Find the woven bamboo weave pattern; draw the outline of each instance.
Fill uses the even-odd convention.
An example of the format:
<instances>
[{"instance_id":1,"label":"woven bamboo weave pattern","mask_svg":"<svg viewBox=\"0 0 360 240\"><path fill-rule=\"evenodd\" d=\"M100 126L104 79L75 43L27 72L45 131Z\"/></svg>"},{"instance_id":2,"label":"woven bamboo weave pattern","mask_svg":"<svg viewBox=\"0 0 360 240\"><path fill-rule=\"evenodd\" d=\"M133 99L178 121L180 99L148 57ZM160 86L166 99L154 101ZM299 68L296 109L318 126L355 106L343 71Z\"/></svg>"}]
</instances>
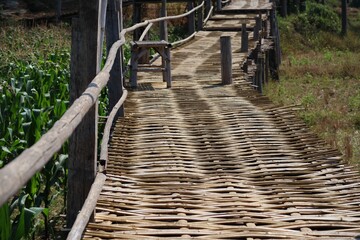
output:
<instances>
[{"instance_id":1,"label":"woven bamboo weave pattern","mask_svg":"<svg viewBox=\"0 0 360 240\"><path fill-rule=\"evenodd\" d=\"M216 32L199 32L192 43L172 51L173 89L156 87L162 76L144 75L140 81L153 83L155 91L133 91L125 105L126 117L117 121L112 140L107 174L108 178L96 207L95 223L89 223L84 234L85 239L353 239L360 234L360 181L359 174L343 163L338 152L329 148L318 137L311 133L295 115L296 107L281 107L273 105L267 98L255 92L238 66L245 56L239 53L239 33L231 33L233 44L233 76L235 84L230 86L221 86L220 68L219 37L226 33Z\"/></svg>"}]
</instances>

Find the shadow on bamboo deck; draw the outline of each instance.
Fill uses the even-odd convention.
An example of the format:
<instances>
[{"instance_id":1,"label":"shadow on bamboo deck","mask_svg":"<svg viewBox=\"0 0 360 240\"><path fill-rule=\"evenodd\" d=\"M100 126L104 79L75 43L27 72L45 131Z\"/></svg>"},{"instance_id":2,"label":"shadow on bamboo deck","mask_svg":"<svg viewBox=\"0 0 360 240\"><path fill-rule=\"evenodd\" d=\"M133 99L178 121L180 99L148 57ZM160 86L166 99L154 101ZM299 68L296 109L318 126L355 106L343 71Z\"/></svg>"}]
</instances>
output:
<instances>
[{"instance_id":1,"label":"shadow on bamboo deck","mask_svg":"<svg viewBox=\"0 0 360 240\"><path fill-rule=\"evenodd\" d=\"M139 81L154 88L130 92L126 107L126 116L117 121L110 148L106 182L97 204L95 222L89 223L84 234L84 239L315 239L353 239L360 234L360 183L358 173L342 162L338 152L330 148L309 130L295 115L296 107L277 107L266 98L254 91L238 65L246 56L238 52L240 45L238 32L199 32L191 43L181 48L173 50L173 88L167 90L160 76L144 74ZM230 35L233 40L233 70L234 86L221 86L219 37L223 35Z\"/></svg>"}]
</instances>

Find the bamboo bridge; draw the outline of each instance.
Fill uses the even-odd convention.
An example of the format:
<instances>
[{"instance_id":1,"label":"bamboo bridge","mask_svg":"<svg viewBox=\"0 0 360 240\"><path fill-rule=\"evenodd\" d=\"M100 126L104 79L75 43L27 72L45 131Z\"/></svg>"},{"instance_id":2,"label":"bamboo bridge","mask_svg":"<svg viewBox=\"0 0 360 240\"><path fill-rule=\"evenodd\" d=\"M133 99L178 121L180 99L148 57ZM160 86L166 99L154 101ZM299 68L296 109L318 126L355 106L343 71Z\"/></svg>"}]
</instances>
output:
<instances>
[{"instance_id":1,"label":"bamboo bridge","mask_svg":"<svg viewBox=\"0 0 360 240\"><path fill-rule=\"evenodd\" d=\"M261 93L262 85L272 76L276 78L276 64L279 47L275 41L274 26L271 22L274 6L266 0L249 1L241 0L232 0L208 19L202 29L194 34L189 41L171 50L171 87L162 73L138 72L137 83L125 83L128 95L124 104L125 116L117 119L114 125L102 173L98 174L85 204L76 221L68 239L182 239L360 239L360 177L358 172L342 161L341 155L312 133L296 115L297 107L277 106ZM230 78L226 84L222 84L224 73L221 40L224 36L231 39L231 59ZM243 35L245 29L249 33L247 47L244 52ZM95 205L95 215L88 221ZM162 64L160 58L153 63ZM126 94L118 107L125 101ZM80 225L86 226L84 232Z\"/></svg>"},{"instance_id":2,"label":"bamboo bridge","mask_svg":"<svg viewBox=\"0 0 360 240\"><path fill-rule=\"evenodd\" d=\"M219 14L212 17L202 31L198 32L193 40L184 46L172 50L172 88L167 90L161 76L152 73L139 76L139 85L135 92L131 90L125 104L126 115L117 121L110 146L107 170L107 179L97 202L95 220L87 225L83 239L331 239L352 239L360 233L359 174L341 162L341 156L311 133L295 115L293 108L276 106L255 90L249 80L249 76L242 71L240 67L247 57L247 53L240 53L241 32L233 30L245 22L255 22L256 14L240 13L235 9L268 9L270 4L265 1L254 1L247 5L244 1L234 1ZM221 85L220 52L220 36L232 36L232 76L234 85Z\"/></svg>"}]
</instances>

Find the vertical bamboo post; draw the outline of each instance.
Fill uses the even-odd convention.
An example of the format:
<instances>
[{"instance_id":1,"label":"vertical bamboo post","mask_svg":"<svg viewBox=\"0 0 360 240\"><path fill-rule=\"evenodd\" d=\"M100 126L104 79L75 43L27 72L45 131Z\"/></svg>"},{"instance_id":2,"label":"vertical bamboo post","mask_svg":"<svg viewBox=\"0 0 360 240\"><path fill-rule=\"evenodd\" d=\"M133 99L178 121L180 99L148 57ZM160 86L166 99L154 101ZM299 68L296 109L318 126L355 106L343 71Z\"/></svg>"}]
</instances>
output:
<instances>
[{"instance_id":1,"label":"vertical bamboo post","mask_svg":"<svg viewBox=\"0 0 360 240\"><path fill-rule=\"evenodd\" d=\"M217 0L216 3L217 11L221 11L222 9L222 1L221 0Z\"/></svg>"},{"instance_id":2,"label":"vertical bamboo post","mask_svg":"<svg viewBox=\"0 0 360 240\"><path fill-rule=\"evenodd\" d=\"M222 36L220 37L221 57L221 68L222 84L224 85L233 83L232 76L232 58L231 45L231 41L230 36Z\"/></svg>"},{"instance_id":3,"label":"vertical bamboo post","mask_svg":"<svg viewBox=\"0 0 360 240\"><path fill-rule=\"evenodd\" d=\"M119 38L119 33L122 29L122 0L109 0L109 5L107 9L106 24L106 46L108 54L111 47ZM121 97L123 93L123 81L122 62L123 64L122 55L122 48L120 48L115 60L113 67L110 72L110 78L108 84L107 83L108 89L109 104L108 108L110 112ZM124 108L122 105L117 113L117 117L124 116Z\"/></svg>"},{"instance_id":4,"label":"vertical bamboo post","mask_svg":"<svg viewBox=\"0 0 360 240\"><path fill-rule=\"evenodd\" d=\"M203 7L202 7L200 8L199 8L197 13L198 19L197 18L198 25L197 23L198 27L198 31L202 30L203 28ZM199 5L203 2L200 0L198 2Z\"/></svg>"},{"instance_id":5,"label":"vertical bamboo post","mask_svg":"<svg viewBox=\"0 0 360 240\"><path fill-rule=\"evenodd\" d=\"M288 3L287 0L281 0L281 17L287 17L288 13L287 6Z\"/></svg>"},{"instance_id":6,"label":"vertical bamboo post","mask_svg":"<svg viewBox=\"0 0 360 240\"><path fill-rule=\"evenodd\" d=\"M262 53L260 53L258 54L257 69L258 74L257 79L257 88L260 93L264 92L263 91L264 73L264 57Z\"/></svg>"},{"instance_id":7,"label":"vertical bamboo post","mask_svg":"<svg viewBox=\"0 0 360 240\"><path fill-rule=\"evenodd\" d=\"M161 21L160 24L160 36L161 40L169 41L168 40L168 36L167 21ZM167 15L167 2L166 0L162 0L161 5L161 17L166 17Z\"/></svg>"},{"instance_id":8,"label":"vertical bamboo post","mask_svg":"<svg viewBox=\"0 0 360 240\"><path fill-rule=\"evenodd\" d=\"M264 78L264 82L267 83L269 82L269 64L270 66L269 59L269 51L266 51L265 54L265 63L264 72L265 70Z\"/></svg>"},{"instance_id":9,"label":"vertical bamboo post","mask_svg":"<svg viewBox=\"0 0 360 240\"><path fill-rule=\"evenodd\" d=\"M99 10L98 27L99 31L98 32L98 41L97 54L98 64L97 73L100 71L103 54L103 46L105 33L106 15L107 8L108 2L107 0L99 0Z\"/></svg>"},{"instance_id":10,"label":"vertical bamboo post","mask_svg":"<svg viewBox=\"0 0 360 240\"><path fill-rule=\"evenodd\" d=\"M188 35L192 35L195 31L195 13L190 13L192 14L189 14L187 19L188 23ZM190 11L194 8L194 1L188 1L187 6L187 10Z\"/></svg>"},{"instance_id":11,"label":"vertical bamboo post","mask_svg":"<svg viewBox=\"0 0 360 240\"><path fill-rule=\"evenodd\" d=\"M242 25L241 42L241 50L239 51L244 52L246 52L247 54L248 50L248 34L246 26L246 23L243 23Z\"/></svg>"},{"instance_id":12,"label":"vertical bamboo post","mask_svg":"<svg viewBox=\"0 0 360 240\"><path fill-rule=\"evenodd\" d=\"M60 23L61 16L62 12L62 0L56 0L56 10L55 8L56 12L56 24Z\"/></svg>"},{"instance_id":13,"label":"vertical bamboo post","mask_svg":"<svg viewBox=\"0 0 360 240\"><path fill-rule=\"evenodd\" d=\"M142 18L141 13L142 3L136 3L134 0L133 7L133 20L132 18L133 24L140 23ZM133 36L133 41L138 41L141 35L140 29L139 28L135 30L134 29Z\"/></svg>"},{"instance_id":14,"label":"vertical bamboo post","mask_svg":"<svg viewBox=\"0 0 360 240\"><path fill-rule=\"evenodd\" d=\"M210 0L205 0L205 17L208 16L209 13L211 8L212 1Z\"/></svg>"},{"instance_id":15,"label":"vertical bamboo post","mask_svg":"<svg viewBox=\"0 0 360 240\"><path fill-rule=\"evenodd\" d=\"M222 9L222 1L220 0L216 0L216 9L217 11L221 11Z\"/></svg>"},{"instance_id":16,"label":"vertical bamboo post","mask_svg":"<svg viewBox=\"0 0 360 240\"><path fill-rule=\"evenodd\" d=\"M97 144L97 103L88 112L83 120L74 132L70 139L69 150L68 175L67 210L67 227L70 228L73 224L85 200L95 178L96 170ZM87 87L91 80L95 77L98 64L97 58L98 18L98 0L79 0L79 18L73 20L71 62L70 100L72 102L80 96Z\"/></svg>"},{"instance_id":17,"label":"vertical bamboo post","mask_svg":"<svg viewBox=\"0 0 360 240\"><path fill-rule=\"evenodd\" d=\"M254 31L253 35L254 41L258 41L260 39L261 23L261 18L259 17L255 17L255 21L256 21L254 29Z\"/></svg>"}]
</instances>

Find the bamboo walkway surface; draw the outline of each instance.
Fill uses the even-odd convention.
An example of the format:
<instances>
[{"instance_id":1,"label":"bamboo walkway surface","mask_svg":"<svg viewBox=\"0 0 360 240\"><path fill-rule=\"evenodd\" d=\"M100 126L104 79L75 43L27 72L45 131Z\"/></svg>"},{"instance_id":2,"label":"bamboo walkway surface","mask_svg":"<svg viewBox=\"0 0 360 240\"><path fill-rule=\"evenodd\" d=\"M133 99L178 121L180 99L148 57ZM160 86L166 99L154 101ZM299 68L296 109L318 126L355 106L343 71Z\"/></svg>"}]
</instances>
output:
<instances>
[{"instance_id":1,"label":"bamboo walkway surface","mask_svg":"<svg viewBox=\"0 0 360 240\"><path fill-rule=\"evenodd\" d=\"M279 239L353 239L360 234L360 179L358 173L342 162L339 153L332 149L307 129L295 115L294 107L275 106L265 97L253 90L239 66L247 55L239 53L241 33L231 32L204 31L198 33L192 42L180 48L172 50L172 65L173 87L167 90L159 75L146 73L141 76L139 89L130 93L125 105L126 117L117 121L111 143L106 183L97 204L95 222L89 223L84 234L84 239ZM234 85L221 86L219 38L222 34L232 36Z\"/></svg>"}]
</instances>

